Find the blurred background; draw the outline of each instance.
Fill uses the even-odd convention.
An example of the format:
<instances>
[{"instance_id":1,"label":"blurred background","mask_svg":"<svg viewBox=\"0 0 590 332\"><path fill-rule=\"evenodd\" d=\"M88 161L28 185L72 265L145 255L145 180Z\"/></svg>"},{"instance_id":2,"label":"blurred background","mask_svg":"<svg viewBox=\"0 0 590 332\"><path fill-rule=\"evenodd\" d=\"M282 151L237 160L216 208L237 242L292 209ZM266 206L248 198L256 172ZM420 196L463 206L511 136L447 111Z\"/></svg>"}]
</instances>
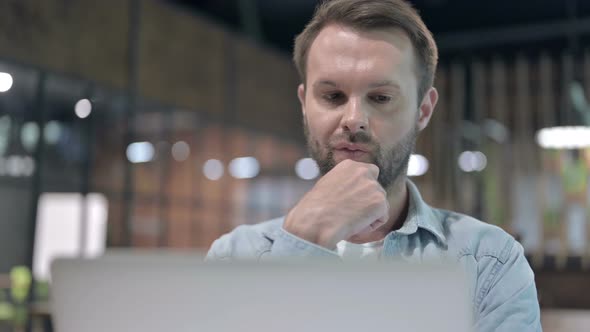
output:
<instances>
[{"instance_id":1,"label":"blurred background","mask_svg":"<svg viewBox=\"0 0 590 332\"><path fill-rule=\"evenodd\" d=\"M296 93L298 78L290 60L293 39L311 17L317 0L76 0L1 0L0 5L0 283L0 323L30 328L30 314L47 317L48 308L30 306L47 300L48 265L53 256L99 256L107 247L207 249L215 238L242 224L255 223L285 214L313 184L318 175L317 166L307 157ZM567 321L588 319L584 310L590 308L590 221L588 176L590 167L590 1L577 0L508 0L486 1L456 0L412 0L436 38L441 54L435 85L442 96L431 124L421 135L408 171L428 202L434 206L464 212L501 227L521 241L536 275L541 305L553 320L545 323L547 331Z\"/></svg>"}]
</instances>

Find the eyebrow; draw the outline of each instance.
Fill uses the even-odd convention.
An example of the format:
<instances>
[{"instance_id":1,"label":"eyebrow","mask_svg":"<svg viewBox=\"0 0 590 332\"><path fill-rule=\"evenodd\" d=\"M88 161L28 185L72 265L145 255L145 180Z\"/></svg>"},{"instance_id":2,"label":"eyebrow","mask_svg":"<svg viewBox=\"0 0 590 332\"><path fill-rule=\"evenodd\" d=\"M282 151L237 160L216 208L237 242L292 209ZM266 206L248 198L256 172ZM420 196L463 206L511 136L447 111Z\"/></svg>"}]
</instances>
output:
<instances>
[{"instance_id":1,"label":"eyebrow","mask_svg":"<svg viewBox=\"0 0 590 332\"><path fill-rule=\"evenodd\" d=\"M321 80L316 82L312 85L315 87L323 85L326 85L334 87L338 87L338 86L335 82L328 80Z\"/></svg>"},{"instance_id":2,"label":"eyebrow","mask_svg":"<svg viewBox=\"0 0 590 332\"><path fill-rule=\"evenodd\" d=\"M382 80L384 81L380 81L373 83L372 82L369 86L370 88L385 87L391 87L397 90L399 90L402 88L396 82L389 80ZM328 80L321 80L316 82L312 85L315 87L323 85L326 85L334 87L340 87L335 82Z\"/></svg>"},{"instance_id":3,"label":"eyebrow","mask_svg":"<svg viewBox=\"0 0 590 332\"><path fill-rule=\"evenodd\" d=\"M392 87L398 90L400 90L400 86L396 82L389 80L384 80L368 85L372 88L381 87L389 86L387 87Z\"/></svg>"}]
</instances>

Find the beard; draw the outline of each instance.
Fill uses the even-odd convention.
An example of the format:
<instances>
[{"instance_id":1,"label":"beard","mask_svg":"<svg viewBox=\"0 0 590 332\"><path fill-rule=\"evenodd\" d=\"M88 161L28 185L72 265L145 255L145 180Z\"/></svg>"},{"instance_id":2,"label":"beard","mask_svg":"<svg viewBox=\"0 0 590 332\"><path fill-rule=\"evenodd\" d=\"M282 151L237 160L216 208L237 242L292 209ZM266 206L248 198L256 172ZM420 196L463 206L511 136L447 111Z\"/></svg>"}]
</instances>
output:
<instances>
[{"instance_id":1,"label":"beard","mask_svg":"<svg viewBox=\"0 0 590 332\"><path fill-rule=\"evenodd\" d=\"M363 131L354 133L345 133L336 137L331 138L331 141L345 141L351 143L362 143L370 148L370 161L367 162L377 165L380 171L377 180L380 185L387 191L400 181L406 178L408 164L411 155L414 149L418 133L417 123L409 133L404 136L397 144L388 149L381 148L381 145L373 140L370 135ZM322 147L317 140L311 137L306 119L304 117L304 132L306 137L308 149L311 156L317 163L322 176L326 174L336 166L336 162L334 158L334 149L331 142Z\"/></svg>"}]
</instances>

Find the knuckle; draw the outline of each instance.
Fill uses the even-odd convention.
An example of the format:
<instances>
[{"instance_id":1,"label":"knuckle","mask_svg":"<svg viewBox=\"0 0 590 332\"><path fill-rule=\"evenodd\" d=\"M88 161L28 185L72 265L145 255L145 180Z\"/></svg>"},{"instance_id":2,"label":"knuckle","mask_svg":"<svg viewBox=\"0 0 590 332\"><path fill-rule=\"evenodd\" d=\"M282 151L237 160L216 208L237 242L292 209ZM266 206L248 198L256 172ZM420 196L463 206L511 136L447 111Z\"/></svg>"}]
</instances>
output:
<instances>
[{"instance_id":1,"label":"knuckle","mask_svg":"<svg viewBox=\"0 0 590 332\"><path fill-rule=\"evenodd\" d=\"M372 193L369 198L372 205L378 206L382 204L384 200L384 197L381 193L377 192Z\"/></svg>"},{"instance_id":2,"label":"knuckle","mask_svg":"<svg viewBox=\"0 0 590 332\"><path fill-rule=\"evenodd\" d=\"M378 167L376 165L368 163L364 163L363 165L366 172L368 172L372 173L376 171L378 171Z\"/></svg>"},{"instance_id":3,"label":"knuckle","mask_svg":"<svg viewBox=\"0 0 590 332\"><path fill-rule=\"evenodd\" d=\"M354 169L354 176L359 177L364 177L367 173L367 172L364 168L360 167Z\"/></svg>"},{"instance_id":4,"label":"knuckle","mask_svg":"<svg viewBox=\"0 0 590 332\"><path fill-rule=\"evenodd\" d=\"M342 160L340 164L344 165L345 166L351 165L353 162L353 161L349 159L345 159L343 160Z\"/></svg>"}]
</instances>

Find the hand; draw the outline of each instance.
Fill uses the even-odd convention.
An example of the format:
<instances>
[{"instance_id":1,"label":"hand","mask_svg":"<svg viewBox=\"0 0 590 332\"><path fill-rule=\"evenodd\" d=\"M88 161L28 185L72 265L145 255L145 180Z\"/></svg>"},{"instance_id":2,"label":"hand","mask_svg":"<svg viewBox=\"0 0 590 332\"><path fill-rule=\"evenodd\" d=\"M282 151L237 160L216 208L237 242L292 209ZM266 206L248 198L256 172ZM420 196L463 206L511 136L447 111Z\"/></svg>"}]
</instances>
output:
<instances>
[{"instance_id":1,"label":"hand","mask_svg":"<svg viewBox=\"0 0 590 332\"><path fill-rule=\"evenodd\" d=\"M389 218L389 205L387 199L386 192L378 182L379 168L375 165L346 159L339 163L329 172L322 177L316 184L298 203L288 214L284 223L283 228L290 233L308 241L333 250L339 241L347 239L354 235L371 232L386 223Z\"/></svg>"}]
</instances>

